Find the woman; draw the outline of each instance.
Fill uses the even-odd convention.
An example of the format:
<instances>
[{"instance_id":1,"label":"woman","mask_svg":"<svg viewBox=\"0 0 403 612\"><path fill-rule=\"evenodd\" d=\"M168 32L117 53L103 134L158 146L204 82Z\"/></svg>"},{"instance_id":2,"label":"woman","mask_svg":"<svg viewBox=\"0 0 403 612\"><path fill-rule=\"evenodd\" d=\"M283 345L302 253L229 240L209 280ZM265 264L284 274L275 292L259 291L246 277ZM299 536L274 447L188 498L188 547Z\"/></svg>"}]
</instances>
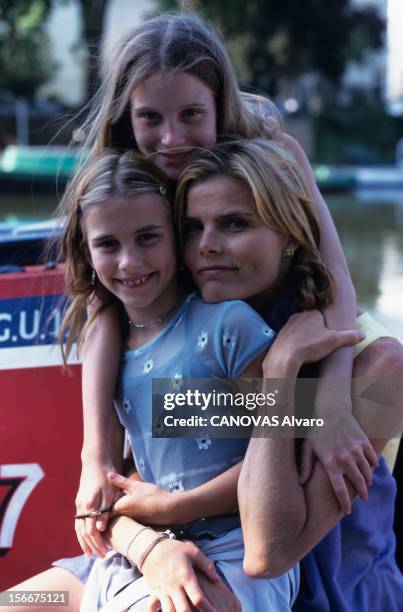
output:
<instances>
[{"instance_id":1,"label":"woman","mask_svg":"<svg viewBox=\"0 0 403 612\"><path fill-rule=\"evenodd\" d=\"M188 165L179 179L177 195L178 220L183 232L185 261L205 300L246 299L273 327L282 329L263 363L264 378L287 379L290 388L302 364L323 358L321 343L326 332L321 315L314 311L292 316L283 328L284 322L298 309L322 307L330 297L319 249L319 229L310 200L298 169L286 152L273 143L258 140L224 144L202 154ZM368 500L355 502L350 516L344 518L321 464L316 462L311 478L301 486L293 439L251 439L241 473L238 492L245 543L245 570L252 575L279 575L316 546L302 562L303 581L297 609L350 611L367 609L398 611L403 599L403 579L394 559L393 517L395 484L383 458L373 475L365 475L371 485ZM390 335L364 317L357 320L372 343L362 353L359 346L354 366L354 376L372 380L403 377L403 354L401 344L389 338L372 340ZM365 425L378 456L382 453L388 438L399 433L403 427L401 411L389 410L378 404L377 409L365 418ZM389 384L385 405L398 406L398 385ZM351 501L357 493L347 477L345 481ZM337 395L333 407L337 422ZM379 425L379 415L383 421L383 430ZM326 426L334 427L330 417Z\"/></svg>"}]
</instances>

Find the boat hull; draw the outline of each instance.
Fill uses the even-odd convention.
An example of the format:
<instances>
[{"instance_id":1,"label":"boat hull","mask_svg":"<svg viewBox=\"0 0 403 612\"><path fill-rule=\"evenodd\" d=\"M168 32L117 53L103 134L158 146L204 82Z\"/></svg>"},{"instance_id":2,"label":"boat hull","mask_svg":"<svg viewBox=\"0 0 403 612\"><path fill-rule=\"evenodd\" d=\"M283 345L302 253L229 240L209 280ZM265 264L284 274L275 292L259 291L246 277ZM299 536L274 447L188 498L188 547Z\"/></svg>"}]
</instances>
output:
<instances>
[{"instance_id":1,"label":"boat hull","mask_svg":"<svg viewBox=\"0 0 403 612\"><path fill-rule=\"evenodd\" d=\"M41 267L34 267L25 272L0 276L0 383L1 387L0 418L0 591L49 567L52 560L80 553L74 531L74 500L80 472L81 420L80 365L74 364L67 373L61 366L60 349L53 343L60 321L62 305L63 276L61 270L47 270Z\"/></svg>"}]
</instances>

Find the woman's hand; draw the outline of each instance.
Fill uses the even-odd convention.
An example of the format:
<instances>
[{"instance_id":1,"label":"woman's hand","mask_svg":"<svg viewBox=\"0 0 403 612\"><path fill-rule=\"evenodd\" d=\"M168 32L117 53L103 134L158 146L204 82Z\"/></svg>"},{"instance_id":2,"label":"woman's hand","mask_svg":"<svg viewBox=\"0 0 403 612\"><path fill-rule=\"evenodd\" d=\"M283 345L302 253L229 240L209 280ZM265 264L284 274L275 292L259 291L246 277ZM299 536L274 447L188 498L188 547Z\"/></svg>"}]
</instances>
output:
<instances>
[{"instance_id":1,"label":"woman's hand","mask_svg":"<svg viewBox=\"0 0 403 612\"><path fill-rule=\"evenodd\" d=\"M306 363L314 363L319 361L341 346L353 346L365 338L364 334L356 330L348 330L340 331L330 330L326 327L322 313L317 310L311 310L292 315L286 324L280 331L276 339L267 354L263 362L263 372L270 368L273 360L283 366L293 375L297 375L301 366Z\"/></svg>"},{"instance_id":2,"label":"woman's hand","mask_svg":"<svg viewBox=\"0 0 403 612\"><path fill-rule=\"evenodd\" d=\"M76 514L86 514L90 512L112 507L120 492L105 475L115 467L110 464L104 465L96 461L89 460L84 463L81 475L79 489L76 498ZM84 553L88 555L96 554L103 557L108 550L102 535L111 513L104 513L95 518L89 517L75 520L75 529L78 540Z\"/></svg>"},{"instance_id":3,"label":"woman's hand","mask_svg":"<svg viewBox=\"0 0 403 612\"><path fill-rule=\"evenodd\" d=\"M172 525L175 521L175 512L174 508L175 496L157 485L127 478L119 474L112 472L108 472L108 481L125 494L114 504L113 511L113 515L127 516L145 524L164 525Z\"/></svg>"},{"instance_id":4,"label":"woman's hand","mask_svg":"<svg viewBox=\"0 0 403 612\"><path fill-rule=\"evenodd\" d=\"M330 404L333 408L333 418L326 416L326 428L333 433L331 438L309 438L304 441L302 448L300 474L300 484L304 484L309 480L312 470L315 456L319 459L325 472L331 484L342 511L346 514L351 514L351 504L345 477L349 480L362 500L366 501L368 497L368 488L372 483L372 472L379 464L377 455L366 435L350 411L346 410L339 413L340 402L335 400Z\"/></svg>"},{"instance_id":5,"label":"woman's hand","mask_svg":"<svg viewBox=\"0 0 403 612\"><path fill-rule=\"evenodd\" d=\"M197 569L204 577L204 587L208 581L214 586L221 583L214 566L213 562L206 558L200 550L191 542L181 542L174 540L164 540L156 545L146 558L142 566L142 572L145 577L149 587L151 596L150 609L156 612L159 604L162 612L188 612L195 608L203 612L209 612L237 610L233 607L216 607L210 603L196 576ZM219 586L215 593L225 601L227 606L235 606L234 600Z\"/></svg>"}]
</instances>

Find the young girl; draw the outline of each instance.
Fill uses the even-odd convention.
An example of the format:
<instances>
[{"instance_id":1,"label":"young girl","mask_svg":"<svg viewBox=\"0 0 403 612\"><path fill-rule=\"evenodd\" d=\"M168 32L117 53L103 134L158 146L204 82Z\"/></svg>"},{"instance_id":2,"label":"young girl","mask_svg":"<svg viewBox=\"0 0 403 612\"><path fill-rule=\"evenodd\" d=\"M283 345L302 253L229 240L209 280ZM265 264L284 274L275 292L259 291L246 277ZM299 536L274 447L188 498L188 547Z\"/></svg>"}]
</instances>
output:
<instances>
[{"instance_id":1,"label":"young girl","mask_svg":"<svg viewBox=\"0 0 403 612\"><path fill-rule=\"evenodd\" d=\"M239 301L207 305L195 293L185 294L177 264L176 246L166 179L148 162L129 153L122 156L110 152L94 159L82 179L80 197L68 216L62 240L63 254L66 261L66 289L72 300L62 327L72 340L80 336L86 298L91 291L96 292L101 307L112 302L123 307L124 347L115 404L119 419L129 435L138 473L145 482L157 484L169 492L190 491L223 474L242 459L248 441L244 439L213 439L208 441L191 438L152 439L152 378L171 379L171 391L178 391L184 379L258 377L261 370L262 354L274 340L274 333L250 307ZM209 550L209 556L216 561L217 567L240 600L245 611L269 609L290 610L298 588L298 567L274 581L250 579L243 571L242 536L238 514L233 512L236 496L236 476L230 489L223 489L218 508L211 503L204 518L187 526L185 532ZM118 592L133 574L129 564L122 569L122 555L114 555L106 560L86 587L93 610L105 604L105 592ZM138 533L126 544L126 554L141 570L153 548L159 545L162 536L156 536L148 542L136 541L141 551L132 546ZM57 564L74 572L76 560Z\"/></svg>"},{"instance_id":2,"label":"young girl","mask_svg":"<svg viewBox=\"0 0 403 612\"><path fill-rule=\"evenodd\" d=\"M171 179L175 180L191 151L216 143L217 136L234 135L248 138L259 136L275 139L284 145L300 163L317 210L321 229L321 253L332 274L335 284L335 299L325 310L326 323L331 329L342 330L354 327L356 309L354 293L345 261L332 220L316 186L313 174L306 157L298 143L278 129L273 114L267 119L259 115L262 107L270 110L270 104L265 99L241 94L228 56L219 38L195 16L163 16L148 21L134 29L117 45L89 120L86 146L90 148L89 165L98 153L108 147L124 150L137 149ZM82 453L82 474L76 502L77 514L88 516L76 522L76 530L83 550L88 553L95 551L102 555L106 549L97 529L104 530L109 513L100 514L95 520L91 513L110 507L115 499L115 489L106 478L106 473L116 467L106 445L102 444L110 428L111 404L116 381L121 340L118 318L113 308L106 308L90 328L83 352L84 441ZM367 438L351 415L350 388L347 384L338 390L337 403L339 410L335 426L338 432L333 445L307 442L304 448L303 477L309 474L313 449L324 463L343 510L349 512L350 505L343 474L349 474L363 498L367 495L366 484L363 474L375 463L374 455ZM351 349L342 348L324 361L320 371L323 378L336 377L348 381L351 375L353 355ZM62 205L62 215L74 201L80 189L82 172L78 171L68 189ZM332 415L335 400L320 388L316 408L324 416ZM351 470L351 463L358 466L358 470Z\"/></svg>"}]
</instances>

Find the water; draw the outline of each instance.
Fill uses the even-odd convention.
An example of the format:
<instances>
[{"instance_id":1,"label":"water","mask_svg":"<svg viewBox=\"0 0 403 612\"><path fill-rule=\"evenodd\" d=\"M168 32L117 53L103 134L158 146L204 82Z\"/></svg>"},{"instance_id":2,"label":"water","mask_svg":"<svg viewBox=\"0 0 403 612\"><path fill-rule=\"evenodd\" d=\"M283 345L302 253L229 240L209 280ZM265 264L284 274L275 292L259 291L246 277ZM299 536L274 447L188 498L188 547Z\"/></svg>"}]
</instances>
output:
<instances>
[{"instance_id":1,"label":"water","mask_svg":"<svg viewBox=\"0 0 403 612\"><path fill-rule=\"evenodd\" d=\"M403 341L403 194L385 193L381 196L375 192L356 195L344 194L325 198L337 226L356 290L358 303L364 309L368 311Z\"/></svg>"},{"instance_id":2,"label":"water","mask_svg":"<svg viewBox=\"0 0 403 612\"><path fill-rule=\"evenodd\" d=\"M367 310L403 341L403 193L374 191L355 195L349 194L327 195L326 200L335 221L346 255L356 290L359 304L363 309ZM45 219L53 214L57 202L53 196L3 196L0 200L0 221L11 220L36 220Z\"/></svg>"}]
</instances>

